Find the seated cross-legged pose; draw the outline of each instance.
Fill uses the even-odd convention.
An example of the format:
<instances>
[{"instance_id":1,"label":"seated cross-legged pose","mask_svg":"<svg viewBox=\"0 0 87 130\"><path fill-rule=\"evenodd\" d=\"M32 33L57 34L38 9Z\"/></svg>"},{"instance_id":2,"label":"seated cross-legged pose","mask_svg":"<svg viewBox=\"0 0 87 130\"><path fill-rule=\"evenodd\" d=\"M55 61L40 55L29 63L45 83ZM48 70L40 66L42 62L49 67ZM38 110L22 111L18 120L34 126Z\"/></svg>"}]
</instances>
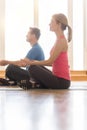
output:
<instances>
[{"instance_id":1,"label":"seated cross-legged pose","mask_svg":"<svg viewBox=\"0 0 87 130\"><path fill-rule=\"evenodd\" d=\"M60 14L54 14L52 17L50 25L49 23L50 29L50 30L54 32L56 36L56 39L54 45L51 50L50 53L50 57L46 60L39 61L37 60L31 60L27 58L21 60L20 64L16 64L19 66L25 66L29 65L29 73L31 77L32 77L43 86L43 88L60 89L68 89L70 85L71 80L70 79L70 70L68 60L68 53L67 55L68 47L68 42L70 42L72 38L72 30L68 23L67 17L63 14L59 13ZM64 32L67 28L68 30L68 41L64 34ZM45 67L45 66L49 66L52 65L52 72ZM2 60L0 63L0 64L4 64ZM16 62L10 62L13 64Z\"/></svg>"},{"instance_id":2,"label":"seated cross-legged pose","mask_svg":"<svg viewBox=\"0 0 87 130\"><path fill-rule=\"evenodd\" d=\"M26 36L26 41L30 43L31 47L31 48L26 55L25 58L28 58L32 60L43 60L45 59L43 50L38 42L39 38L41 33L40 34L40 29L36 27L30 27L28 32ZM25 80L29 79L29 73L28 68L29 70L29 65L25 67L27 68L25 69L20 67L16 64L20 64L20 59L19 61L15 61L13 65L11 62L10 62L6 60L3 60L3 61L2 65L11 64L7 66L5 73L6 79L8 78L10 80L15 82L16 83L22 80L22 81ZM0 79L0 80L3 84L4 86L4 84L8 85L9 83L4 79Z\"/></svg>"}]
</instances>

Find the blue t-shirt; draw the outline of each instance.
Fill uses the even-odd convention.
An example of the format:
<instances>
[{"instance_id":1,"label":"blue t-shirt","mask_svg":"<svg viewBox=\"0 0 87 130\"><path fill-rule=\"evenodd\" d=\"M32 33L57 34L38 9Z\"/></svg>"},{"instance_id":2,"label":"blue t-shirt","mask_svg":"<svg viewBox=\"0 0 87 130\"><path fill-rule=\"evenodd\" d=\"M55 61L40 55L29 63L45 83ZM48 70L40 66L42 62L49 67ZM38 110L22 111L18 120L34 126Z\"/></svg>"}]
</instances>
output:
<instances>
[{"instance_id":1,"label":"blue t-shirt","mask_svg":"<svg viewBox=\"0 0 87 130\"><path fill-rule=\"evenodd\" d=\"M42 49L38 43L36 43L36 44L32 46L32 47L27 54L25 58L29 58L31 60L40 60L38 61L43 60L45 59L44 53ZM26 68L28 71L29 66L27 66Z\"/></svg>"}]
</instances>

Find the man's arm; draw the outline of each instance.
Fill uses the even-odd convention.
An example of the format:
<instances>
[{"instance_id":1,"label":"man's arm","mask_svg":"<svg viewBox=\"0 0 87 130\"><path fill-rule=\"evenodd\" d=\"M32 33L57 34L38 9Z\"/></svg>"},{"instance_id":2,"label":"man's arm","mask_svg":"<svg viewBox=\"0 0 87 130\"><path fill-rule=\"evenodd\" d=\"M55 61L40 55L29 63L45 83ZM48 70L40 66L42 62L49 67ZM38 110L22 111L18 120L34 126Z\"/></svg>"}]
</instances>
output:
<instances>
[{"instance_id":1,"label":"man's arm","mask_svg":"<svg viewBox=\"0 0 87 130\"><path fill-rule=\"evenodd\" d=\"M0 65L3 66L10 64L12 64L22 67L20 66L25 66L25 63L21 60L14 61L4 60L0 60Z\"/></svg>"}]
</instances>

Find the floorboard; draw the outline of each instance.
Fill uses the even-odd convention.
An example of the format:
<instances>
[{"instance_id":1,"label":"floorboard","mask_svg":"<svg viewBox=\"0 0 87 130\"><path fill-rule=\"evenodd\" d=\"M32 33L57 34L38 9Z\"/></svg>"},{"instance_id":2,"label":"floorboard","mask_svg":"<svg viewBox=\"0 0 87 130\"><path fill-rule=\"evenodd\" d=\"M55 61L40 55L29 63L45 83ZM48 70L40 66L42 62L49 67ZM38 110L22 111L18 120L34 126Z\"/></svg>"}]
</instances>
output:
<instances>
[{"instance_id":1,"label":"floorboard","mask_svg":"<svg viewBox=\"0 0 87 130\"><path fill-rule=\"evenodd\" d=\"M44 90L46 89L38 90L31 90L25 91L20 88L16 87L13 86L9 88L5 86L4 87L0 87L0 130L87 130L87 82L72 82L71 87L67 90Z\"/></svg>"}]
</instances>

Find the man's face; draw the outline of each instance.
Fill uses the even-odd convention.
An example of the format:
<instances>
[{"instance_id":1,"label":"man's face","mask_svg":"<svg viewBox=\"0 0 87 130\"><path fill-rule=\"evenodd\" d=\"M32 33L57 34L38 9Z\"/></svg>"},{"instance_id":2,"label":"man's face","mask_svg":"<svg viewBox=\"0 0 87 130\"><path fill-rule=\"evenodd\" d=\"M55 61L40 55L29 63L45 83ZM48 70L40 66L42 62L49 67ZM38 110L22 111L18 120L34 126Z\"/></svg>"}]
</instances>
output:
<instances>
[{"instance_id":1,"label":"man's face","mask_svg":"<svg viewBox=\"0 0 87 130\"><path fill-rule=\"evenodd\" d=\"M35 36L32 32L32 30L29 30L26 36L26 41L31 43L32 41L35 37Z\"/></svg>"}]
</instances>

